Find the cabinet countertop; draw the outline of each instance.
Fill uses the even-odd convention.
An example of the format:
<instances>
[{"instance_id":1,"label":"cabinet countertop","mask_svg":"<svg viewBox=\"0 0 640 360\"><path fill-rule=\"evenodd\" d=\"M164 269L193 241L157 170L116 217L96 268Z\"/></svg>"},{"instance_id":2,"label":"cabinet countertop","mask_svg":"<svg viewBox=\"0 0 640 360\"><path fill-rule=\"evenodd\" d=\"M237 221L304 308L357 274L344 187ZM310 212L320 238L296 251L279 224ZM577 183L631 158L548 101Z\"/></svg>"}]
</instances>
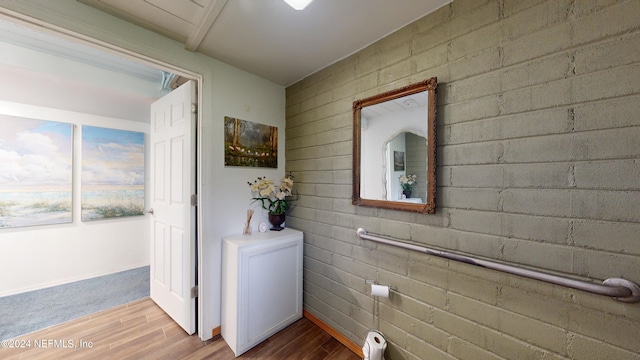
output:
<instances>
[{"instance_id":1,"label":"cabinet countertop","mask_svg":"<svg viewBox=\"0 0 640 360\"><path fill-rule=\"evenodd\" d=\"M300 236L303 232L289 228L285 228L280 231L271 231L269 230L263 233L258 232L254 232L249 235L237 234L239 235L231 235L223 237L223 240L231 242L239 246L244 246L251 245L264 242L268 242L270 240L277 240L291 237Z\"/></svg>"}]
</instances>

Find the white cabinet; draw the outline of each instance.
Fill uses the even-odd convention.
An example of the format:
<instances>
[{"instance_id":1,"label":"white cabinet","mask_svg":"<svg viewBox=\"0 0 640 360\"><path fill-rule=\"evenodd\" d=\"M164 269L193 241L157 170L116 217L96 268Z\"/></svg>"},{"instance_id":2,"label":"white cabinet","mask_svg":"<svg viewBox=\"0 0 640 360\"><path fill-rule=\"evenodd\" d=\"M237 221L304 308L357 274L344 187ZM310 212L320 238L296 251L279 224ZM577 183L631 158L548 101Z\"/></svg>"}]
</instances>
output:
<instances>
[{"instance_id":1,"label":"white cabinet","mask_svg":"<svg viewBox=\"0 0 640 360\"><path fill-rule=\"evenodd\" d=\"M270 231L248 235L236 235L223 238L222 249L222 269L221 334L236 356L240 355L302 317L302 290L303 232L286 228L281 231Z\"/></svg>"}]
</instances>

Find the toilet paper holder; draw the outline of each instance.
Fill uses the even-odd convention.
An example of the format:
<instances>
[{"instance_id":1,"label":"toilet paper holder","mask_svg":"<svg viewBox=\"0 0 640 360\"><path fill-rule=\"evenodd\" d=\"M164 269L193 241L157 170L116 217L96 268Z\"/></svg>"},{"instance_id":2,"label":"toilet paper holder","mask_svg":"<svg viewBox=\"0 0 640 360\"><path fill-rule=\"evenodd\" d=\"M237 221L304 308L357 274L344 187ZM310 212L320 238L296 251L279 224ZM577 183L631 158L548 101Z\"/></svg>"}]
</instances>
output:
<instances>
[{"instance_id":1,"label":"toilet paper holder","mask_svg":"<svg viewBox=\"0 0 640 360\"><path fill-rule=\"evenodd\" d=\"M391 293L395 293L396 292L391 286L387 285L379 284L374 280L365 280L365 285L369 285L371 290L370 293L374 292L373 291L373 287L374 285L379 286L383 286L388 288L388 295L391 295ZM377 296L378 295L372 294L373 296Z\"/></svg>"},{"instance_id":2,"label":"toilet paper holder","mask_svg":"<svg viewBox=\"0 0 640 360\"><path fill-rule=\"evenodd\" d=\"M366 279L365 280L365 285L384 285L382 284L378 284L376 280Z\"/></svg>"}]
</instances>

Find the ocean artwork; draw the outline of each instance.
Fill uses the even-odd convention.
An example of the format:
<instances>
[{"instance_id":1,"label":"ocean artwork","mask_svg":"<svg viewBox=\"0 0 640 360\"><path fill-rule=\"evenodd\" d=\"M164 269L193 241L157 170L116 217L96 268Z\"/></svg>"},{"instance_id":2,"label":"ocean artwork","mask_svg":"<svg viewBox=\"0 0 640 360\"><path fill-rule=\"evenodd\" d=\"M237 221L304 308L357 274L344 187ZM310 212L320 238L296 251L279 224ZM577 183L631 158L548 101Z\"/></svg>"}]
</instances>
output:
<instances>
[{"instance_id":1,"label":"ocean artwork","mask_svg":"<svg viewBox=\"0 0 640 360\"><path fill-rule=\"evenodd\" d=\"M230 117L225 117L224 121L225 131L225 166L264 167L273 168L277 168L277 156L278 140L277 127L252 122Z\"/></svg>"},{"instance_id":2,"label":"ocean artwork","mask_svg":"<svg viewBox=\"0 0 640 360\"><path fill-rule=\"evenodd\" d=\"M0 228L67 223L72 222L73 124L4 115L0 115Z\"/></svg>"},{"instance_id":3,"label":"ocean artwork","mask_svg":"<svg viewBox=\"0 0 640 360\"><path fill-rule=\"evenodd\" d=\"M145 193L144 189L145 175L144 133L89 126L82 126L81 204L81 215L82 221L89 221L109 218L144 215Z\"/></svg>"}]
</instances>

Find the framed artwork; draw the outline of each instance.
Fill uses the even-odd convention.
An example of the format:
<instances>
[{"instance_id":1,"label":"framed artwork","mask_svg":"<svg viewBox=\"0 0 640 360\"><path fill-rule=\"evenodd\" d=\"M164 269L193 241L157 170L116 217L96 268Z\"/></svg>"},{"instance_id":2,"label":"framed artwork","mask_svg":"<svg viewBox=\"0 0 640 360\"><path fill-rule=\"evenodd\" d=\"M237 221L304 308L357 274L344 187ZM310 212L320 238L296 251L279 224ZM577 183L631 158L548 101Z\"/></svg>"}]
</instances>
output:
<instances>
[{"instance_id":1,"label":"framed artwork","mask_svg":"<svg viewBox=\"0 0 640 360\"><path fill-rule=\"evenodd\" d=\"M38 225L68 223L72 221L73 124L67 123L0 115L0 228L5 228Z\"/></svg>"},{"instance_id":2,"label":"framed artwork","mask_svg":"<svg viewBox=\"0 0 640 360\"><path fill-rule=\"evenodd\" d=\"M225 166L260 167L277 168L277 156L278 140L277 127L252 122L230 117L224 117L225 137Z\"/></svg>"},{"instance_id":3,"label":"framed artwork","mask_svg":"<svg viewBox=\"0 0 640 360\"><path fill-rule=\"evenodd\" d=\"M144 215L145 195L144 191L145 173L144 133L89 126L82 126L81 199L82 197L81 213L82 221L88 221L108 218Z\"/></svg>"},{"instance_id":4,"label":"framed artwork","mask_svg":"<svg viewBox=\"0 0 640 360\"><path fill-rule=\"evenodd\" d=\"M405 152L399 151L394 151L394 171L404 171L405 169Z\"/></svg>"}]
</instances>

